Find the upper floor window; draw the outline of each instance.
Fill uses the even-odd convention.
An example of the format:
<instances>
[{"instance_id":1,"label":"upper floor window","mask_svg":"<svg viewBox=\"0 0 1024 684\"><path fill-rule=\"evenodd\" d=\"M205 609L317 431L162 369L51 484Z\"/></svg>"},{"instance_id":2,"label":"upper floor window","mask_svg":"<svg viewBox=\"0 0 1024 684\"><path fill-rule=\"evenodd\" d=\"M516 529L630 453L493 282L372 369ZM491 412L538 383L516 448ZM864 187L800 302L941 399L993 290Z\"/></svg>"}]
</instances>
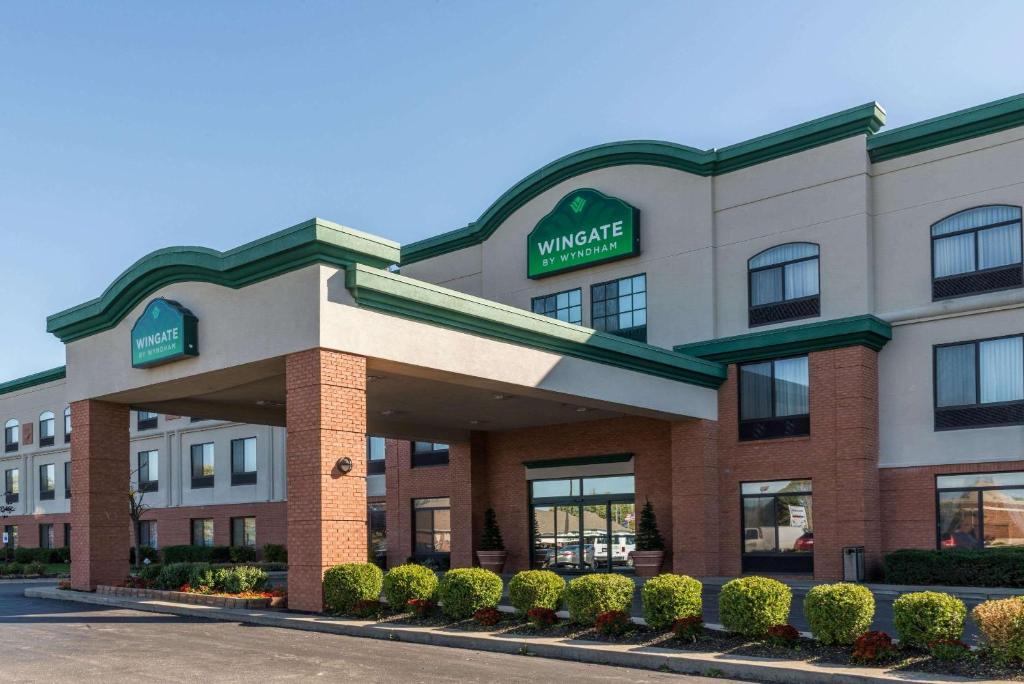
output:
<instances>
[{"instance_id":1,"label":"upper floor window","mask_svg":"<svg viewBox=\"0 0 1024 684\"><path fill-rule=\"evenodd\" d=\"M412 444L411 467L429 466L436 465L447 465L449 461L449 445L441 443L423 442L416 441Z\"/></svg>"},{"instance_id":2,"label":"upper floor window","mask_svg":"<svg viewBox=\"0 0 1024 684\"><path fill-rule=\"evenodd\" d=\"M647 290L645 273L597 284L591 286L591 316L592 326L595 330L607 332L642 342L647 342L647 326L646 300Z\"/></svg>"},{"instance_id":3,"label":"upper floor window","mask_svg":"<svg viewBox=\"0 0 1024 684\"><path fill-rule=\"evenodd\" d=\"M71 487L72 478L71 475L72 465L70 461L66 461L64 464L64 474L65 496L66 499L70 499L72 494Z\"/></svg>"},{"instance_id":4,"label":"upper floor window","mask_svg":"<svg viewBox=\"0 0 1024 684\"><path fill-rule=\"evenodd\" d=\"M1024 545L1024 520L1019 513L1024 507L1024 472L994 472L936 476L938 548L942 549L955 548L979 549L993 547L1018 546Z\"/></svg>"},{"instance_id":5,"label":"upper floor window","mask_svg":"<svg viewBox=\"0 0 1024 684\"><path fill-rule=\"evenodd\" d=\"M15 468L6 470L5 475L5 491L6 503L10 504L18 502L20 491L20 483L19 470Z\"/></svg>"},{"instance_id":6,"label":"upper floor window","mask_svg":"<svg viewBox=\"0 0 1024 684\"><path fill-rule=\"evenodd\" d=\"M147 450L138 453L138 488L140 492L156 492L159 488L158 470L159 458L159 452L155 450Z\"/></svg>"},{"instance_id":7,"label":"upper floor window","mask_svg":"<svg viewBox=\"0 0 1024 684\"><path fill-rule=\"evenodd\" d=\"M71 412L70 405L64 409L64 439L65 443L69 443L70 441L72 429L71 422Z\"/></svg>"},{"instance_id":8,"label":"upper floor window","mask_svg":"<svg viewBox=\"0 0 1024 684\"><path fill-rule=\"evenodd\" d=\"M15 419L9 419L5 425L5 452L10 452L17 451L19 444L19 422Z\"/></svg>"},{"instance_id":9,"label":"upper floor window","mask_svg":"<svg viewBox=\"0 0 1024 684\"><path fill-rule=\"evenodd\" d=\"M372 475L383 474L385 471L385 439L382 437L369 436L367 439L367 474Z\"/></svg>"},{"instance_id":10,"label":"upper floor window","mask_svg":"<svg viewBox=\"0 0 1024 684\"><path fill-rule=\"evenodd\" d=\"M209 443L191 445L191 488L209 488L214 486L214 443Z\"/></svg>"},{"instance_id":11,"label":"upper floor window","mask_svg":"<svg viewBox=\"0 0 1024 684\"><path fill-rule=\"evenodd\" d=\"M255 437L231 440L231 449L232 469L231 482L232 486L250 484L257 484L256 443Z\"/></svg>"},{"instance_id":12,"label":"upper floor window","mask_svg":"<svg viewBox=\"0 0 1024 684\"><path fill-rule=\"evenodd\" d=\"M739 436L741 440L749 440L806 435L810 433L809 408L809 385L808 356L749 363L739 365L739 387L740 411Z\"/></svg>"},{"instance_id":13,"label":"upper floor window","mask_svg":"<svg viewBox=\"0 0 1024 684\"><path fill-rule=\"evenodd\" d=\"M50 411L46 411L39 415L39 447L54 445L55 427L55 417L54 413Z\"/></svg>"},{"instance_id":14,"label":"upper floor window","mask_svg":"<svg viewBox=\"0 0 1024 684\"><path fill-rule=\"evenodd\" d=\"M935 430L970 428L1024 423L1024 335L1006 337L936 346L934 350Z\"/></svg>"},{"instance_id":15,"label":"upper floor window","mask_svg":"<svg viewBox=\"0 0 1024 684\"><path fill-rule=\"evenodd\" d=\"M579 288L539 297L532 298L532 312L578 325L582 323L582 307L581 300L583 291Z\"/></svg>"},{"instance_id":16,"label":"upper floor window","mask_svg":"<svg viewBox=\"0 0 1024 684\"><path fill-rule=\"evenodd\" d=\"M55 498L55 464L46 464L39 466L39 500L50 500Z\"/></svg>"},{"instance_id":17,"label":"upper floor window","mask_svg":"<svg viewBox=\"0 0 1024 684\"><path fill-rule=\"evenodd\" d=\"M137 429L142 430L153 429L157 427L158 419L158 414L151 412L141 410L137 412Z\"/></svg>"},{"instance_id":18,"label":"upper floor window","mask_svg":"<svg viewBox=\"0 0 1024 684\"><path fill-rule=\"evenodd\" d=\"M969 209L945 218L931 226L933 283L933 299L942 299L989 291L1020 287L1024 282L1022 270L1022 250L1021 207L993 205Z\"/></svg>"},{"instance_id":19,"label":"upper floor window","mask_svg":"<svg viewBox=\"0 0 1024 684\"><path fill-rule=\"evenodd\" d=\"M749 325L754 326L812 317L820 315L819 270L819 246L812 243L789 243L768 249L751 258L748 262L749 310Z\"/></svg>"}]
</instances>

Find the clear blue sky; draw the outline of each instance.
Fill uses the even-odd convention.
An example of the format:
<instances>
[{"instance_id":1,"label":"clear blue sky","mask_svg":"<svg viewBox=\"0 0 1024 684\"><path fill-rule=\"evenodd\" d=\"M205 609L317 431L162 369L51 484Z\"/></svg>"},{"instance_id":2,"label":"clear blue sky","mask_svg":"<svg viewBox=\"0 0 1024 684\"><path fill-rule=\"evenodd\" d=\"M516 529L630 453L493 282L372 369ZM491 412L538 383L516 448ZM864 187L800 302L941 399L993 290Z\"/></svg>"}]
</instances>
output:
<instances>
[{"instance_id":1,"label":"clear blue sky","mask_svg":"<svg viewBox=\"0 0 1024 684\"><path fill-rule=\"evenodd\" d=\"M227 249L317 215L405 243L467 224L521 176L564 154L589 145L622 139L651 138L716 148L875 99L885 106L892 127L1024 91L1020 29L1024 22L1024 2L902 2L474 2L5 3L0 10L0 232L4 256L0 269L0 380L63 364L63 346L45 332L45 316L96 296L129 264L151 250L178 243Z\"/></svg>"}]
</instances>

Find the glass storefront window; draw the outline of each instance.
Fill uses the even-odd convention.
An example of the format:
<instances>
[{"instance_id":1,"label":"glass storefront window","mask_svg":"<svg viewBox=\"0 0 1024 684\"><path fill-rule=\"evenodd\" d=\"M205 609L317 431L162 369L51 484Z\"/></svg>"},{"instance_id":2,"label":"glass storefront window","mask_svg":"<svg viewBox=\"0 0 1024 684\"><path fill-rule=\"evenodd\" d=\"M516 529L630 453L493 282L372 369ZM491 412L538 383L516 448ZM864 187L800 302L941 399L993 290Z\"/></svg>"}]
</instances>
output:
<instances>
[{"instance_id":1,"label":"glass storefront window","mask_svg":"<svg viewBox=\"0 0 1024 684\"><path fill-rule=\"evenodd\" d=\"M959 548L972 549L1024 545L1024 487L1014 486L1024 482L1024 472L1011 473L982 473L937 477L937 544L940 549Z\"/></svg>"},{"instance_id":2,"label":"glass storefront window","mask_svg":"<svg viewBox=\"0 0 1024 684\"><path fill-rule=\"evenodd\" d=\"M414 555L421 558L442 556L447 557L450 552L451 532L450 499L446 497L413 499L414 529Z\"/></svg>"},{"instance_id":3,"label":"glass storefront window","mask_svg":"<svg viewBox=\"0 0 1024 684\"><path fill-rule=\"evenodd\" d=\"M813 568L813 503L810 480L785 480L781 481L741 483L742 515L743 571L811 572Z\"/></svg>"}]
</instances>

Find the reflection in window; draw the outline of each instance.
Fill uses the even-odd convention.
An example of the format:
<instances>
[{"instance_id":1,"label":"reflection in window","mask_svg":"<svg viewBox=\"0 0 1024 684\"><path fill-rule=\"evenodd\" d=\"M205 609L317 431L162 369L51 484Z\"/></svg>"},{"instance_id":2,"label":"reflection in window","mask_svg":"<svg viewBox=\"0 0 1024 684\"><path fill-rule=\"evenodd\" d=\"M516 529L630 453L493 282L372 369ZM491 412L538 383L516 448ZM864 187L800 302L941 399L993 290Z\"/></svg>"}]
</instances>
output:
<instances>
[{"instance_id":1,"label":"reflection in window","mask_svg":"<svg viewBox=\"0 0 1024 684\"><path fill-rule=\"evenodd\" d=\"M445 561L450 553L451 533L450 499L446 497L413 499L414 535L414 555L418 558L444 557Z\"/></svg>"},{"instance_id":2,"label":"reflection in window","mask_svg":"<svg viewBox=\"0 0 1024 684\"><path fill-rule=\"evenodd\" d=\"M581 302L582 292L580 288L545 296L535 297L531 300L532 312L574 324L582 324L582 309Z\"/></svg>"},{"instance_id":3,"label":"reflection in window","mask_svg":"<svg viewBox=\"0 0 1024 684\"><path fill-rule=\"evenodd\" d=\"M5 424L5 452L12 452L17 450L19 445L19 422L15 419L10 419Z\"/></svg>"},{"instance_id":4,"label":"reflection in window","mask_svg":"<svg viewBox=\"0 0 1024 684\"><path fill-rule=\"evenodd\" d=\"M447 465L449 461L449 444L417 441L412 443L411 467L419 467L439 465Z\"/></svg>"},{"instance_id":5,"label":"reflection in window","mask_svg":"<svg viewBox=\"0 0 1024 684\"><path fill-rule=\"evenodd\" d=\"M790 243L768 249L750 259L748 263L749 281L750 325L759 325L816 316L820 313L819 288L819 246L811 243Z\"/></svg>"},{"instance_id":6,"label":"reflection in window","mask_svg":"<svg viewBox=\"0 0 1024 684\"><path fill-rule=\"evenodd\" d=\"M811 557L813 553L813 508L810 479L782 481L745 483L741 486L744 566L744 571L777 569L781 571L807 572L813 568ZM773 565L773 561L754 558L748 560L746 556L806 556L806 562L798 558L794 561L783 560Z\"/></svg>"},{"instance_id":7,"label":"reflection in window","mask_svg":"<svg viewBox=\"0 0 1024 684\"><path fill-rule=\"evenodd\" d=\"M994 205L975 208L960 212L938 222L931 227L933 275L933 297L937 299L1020 286L1022 282L1021 264L1022 258L1021 207Z\"/></svg>"},{"instance_id":8,"label":"reflection in window","mask_svg":"<svg viewBox=\"0 0 1024 684\"><path fill-rule=\"evenodd\" d=\"M1005 424L1018 424L1024 421L1024 335L935 346L935 429L950 429Z\"/></svg>"},{"instance_id":9,"label":"reflection in window","mask_svg":"<svg viewBox=\"0 0 1024 684\"><path fill-rule=\"evenodd\" d=\"M646 274L640 274L633 276L597 284L591 287L592 326L595 330L607 332L643 342L647 341L647 299Z\"/></svg>"},{"instance_id":10,"label":"reflection in window","mask_svg":"<svg viewBox=\"0 0 1024 684\"><path fill-rule=\"evenodd\" d=\"M257 466L256 462L257 454L257 442L255 437L231 440L231 459L232 469L231 482L232 486L252 484L257 484Z\"/></svg>"},{"instance_id":11,"label":"reflection in window","mask_svg":"<svg viewBox=\"0 0 1024 684\"><path fill-rule=\"evenodd\" d=\"M205 546L209 547L214 545L214 523L213 519L208 518L204 519L192 519L192 528L191 543L195 546Z\"/></svg>"},{"instance_id":12,"label":"reflection in window","mask_svg":"<svg viewBox=\"0 0 1024 684\"><path fill-rule=\"evenodd\" d=\"M740 417L740 439L758 439L809 434L809 383L808 356L744 364L739 367ZM803 418L803 420L786 420L793 418Z\"/></svg>"},{"instance_id":13,"label":"reflection in window","mask_svg":"<svg viewBox=\"0 0 1024 684\"><path fill-rule=\"evenodd\" d=\"M54 413L50 411L46 411L39 415L39 446L52 446L54 443L55 429L55 417Z\"/></svg>"},{"instance_id":14,"label":"reflection in window","mask_svg":"<svg viewBox=\"0 0 1024 684\"><path fill-rule=\"evenodd\" d=\"M938 545L939 549L954 548L982 548L1024 545L1024 472L943 476L936 477L938 516Z\"/></svg>"},{"instance_id":15,"label":"reflection in window","mask_svg":"<svg viewBox=\"0 0 1024 684\"><path fill-rule=\"evenodd\" d=\"M235 517L231 519L231 546L237 546L256 547L256 517Z\"/></svg>"}]
</instances>

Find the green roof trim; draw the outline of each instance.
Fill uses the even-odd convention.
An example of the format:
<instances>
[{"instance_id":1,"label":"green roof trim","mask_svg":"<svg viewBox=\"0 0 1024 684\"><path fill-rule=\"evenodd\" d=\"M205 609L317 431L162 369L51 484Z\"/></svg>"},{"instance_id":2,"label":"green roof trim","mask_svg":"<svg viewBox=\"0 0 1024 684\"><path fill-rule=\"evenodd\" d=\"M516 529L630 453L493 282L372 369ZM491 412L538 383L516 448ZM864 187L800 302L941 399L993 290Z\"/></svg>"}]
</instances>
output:
<instances>
[{"instance_id":1,"label":"green roof trim","mask_svg":"<svg viewBox=\"0 0 1024 684\"><path fill-rule=\"evenodd\" d=\"M709 388L718 388L726 377L725 367L720 364L549 318L529 311L483 299L372 267L359 264L347 270L347 286L360 306L407 318L504 341Z\"/></svg>"},{"instance_id":2,"label":"green roof trim","mask_svg":"<svg viewBox=\"0 0 1024 684\"><path fill-rule=\"evenodd\" d=\"M524 461L523 464L527 469L538 469L579 466L628 462L633 458L633 453L622 453L620 454L612 454L592 456L576 457L535 461Z\"/></svg>"},{"instance_id":3,"label":"green roof trim","mask_svg":"<svg viewBox=\"0 0 1024 684\"><path fill-rule=\"evenodd\" d=\"M873 163L883 161L1024 125L1024 93L893 129L875 135L868 140L868 152Z\"/></svg>"},{"instance_id":4,"label":"green roof trim","mask_svg":"<svg viewBox=\"0 0 1024 684\"><path fill-rule=\"evenodd\" d=\"M325 263L343 267L358 263L384 268L398 262L400 255L398 243L320 219L315 218L225 252L199 247L173 247L157 250L142 258L117 277L99 298L47 317L47 330L66 343L112 328L149 295L161 287L174 283L190 281L207 282L232 288L238 288L316 263Z\"/></svg>"},{"instance_id":5,"label":"green roof trim","mask_svg":"<svg viewBox=\"0 0 1024 684\"><path fill-rule=\"evenodd\" d=\"M603 144L569 154L532 173L504 193L475 221L465 227L402 246L401 264L409 264L480 243L489 238L508 217L527 202L558 183L589 171L628 164L640 164L671 168L701 176L711 176L727 173L858 135L872 135L885 123L885 112L876 102L862 105L723 148L704 150L668 142L644 140Z\"/></svg>"},{"instance_id":6,"label":"green roof trim","mask_svg":"<svg viewBox=\"0 0 1024 684\"><path fill-rule=\"evenodd\" d=\"M63 380L66 376L66 366L62 366L28 375L23 377L0 383L0 395L11 393L36 386L56 381Z\"/></svg>"},{"instance_id":7,"label":"green roof trim","mask_svg":"<svg viewBox=\"0 0 1024 684\"><path fill-rule=\"evenodd\" d=\"M675 346L675 351L700 358L727 364L736 362L761 360L858 345L878 351L892 338L891 324L872 315L861 315L851 317L794 326Z\"/></svg>"}]
</instances>

